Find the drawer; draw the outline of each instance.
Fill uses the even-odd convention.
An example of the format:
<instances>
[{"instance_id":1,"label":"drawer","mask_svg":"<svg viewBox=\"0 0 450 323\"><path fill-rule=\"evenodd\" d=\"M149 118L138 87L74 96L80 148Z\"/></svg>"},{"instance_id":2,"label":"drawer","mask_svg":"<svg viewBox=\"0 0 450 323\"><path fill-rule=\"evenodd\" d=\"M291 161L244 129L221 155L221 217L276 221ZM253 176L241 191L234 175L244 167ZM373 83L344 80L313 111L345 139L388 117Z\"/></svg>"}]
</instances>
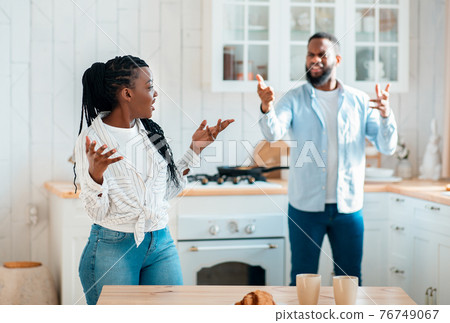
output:
<instances>
[{"instance_id":1,"label":"drawer","mask_svg":"<svg viewBox=\"0 0 450 323\"><path fill-rule=\"evenodd\" d=\"M405 261L409 258L409 254L411 243L411 236L409 231L410 229L406 224L402 222L390 221L389 224L389 251L392 256Z\"/></svg>"},{"instance_id":2,"label":"drawer","mask_svg":"<svg viewBox=\"0 0 450 323\"><path fill-rule=\"evenodd\" d=\"M389 286L401 287L407 293L409 293L409 282L411 274L408 269L410 268L405 261L394 257L390 260L388 268L388 282Z\"/></svg>"},{"instance_id":3,"label":"drawer","mask_svg":"<svg viewBox=\"0 0 450 323\"><path fill-rule=\"evenodd\" d=\"M411 222L412 225L419 228L432 231L446 235L448 235L450 231L450 206L445 205L426 201L422 200L416 200L413 211L413 216Z\"/></svg>"},{"instance_id":4,"label":"drawer","mask_svg":"<svg viewBox=\"0 0 450 323\"><path fill-rule=\"evenodd\" d=\"M414 202L413 199L408 197L397 194L390 194L389 199L389 214L391 219L403 221L407 221L411 216L413 212L413 206Z\"/></svg>"}]
</instances>

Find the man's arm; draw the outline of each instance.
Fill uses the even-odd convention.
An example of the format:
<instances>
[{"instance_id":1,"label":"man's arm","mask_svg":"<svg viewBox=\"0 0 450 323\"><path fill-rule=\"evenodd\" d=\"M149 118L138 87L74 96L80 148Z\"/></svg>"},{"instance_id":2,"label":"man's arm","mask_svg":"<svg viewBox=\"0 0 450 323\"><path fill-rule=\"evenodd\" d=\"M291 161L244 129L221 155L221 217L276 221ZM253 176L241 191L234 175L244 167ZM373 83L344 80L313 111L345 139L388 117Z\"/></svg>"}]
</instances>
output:
<instances>
[{"instance_id":1,"label":"man's arm","mask_svg":"<svg viewBox=\"0 0 450 323\"><path fill-rule=\"evenodd\" d=\"M290 127L292 119L292 108L287 97L283 97L277 105L276 111L275 113L274 102L275 97L273 88L266 85L263 78L259 74L257 75L258 85L257 92L261 100L260 111L261 111L261 115L259 119L259 123L264 137L269 141L276 141L282 139Z\"/></svg>"},{"instance_id":2,"label":"man's arm","mask_svg":"<svg viewBox=\"0 0 450 323\"><path fill-rule=\"evenodd\" d=\"M382 154L391 155L396 151L398 136L397 131L397 127L394 115L390 107L389 100L389 90L390 84L387 85L385 90L381 91L378 83L376 86L377 99L368 101L367 103L369 111L366 126L366 135L369 139Z\"/></svg>"}]
</instances>

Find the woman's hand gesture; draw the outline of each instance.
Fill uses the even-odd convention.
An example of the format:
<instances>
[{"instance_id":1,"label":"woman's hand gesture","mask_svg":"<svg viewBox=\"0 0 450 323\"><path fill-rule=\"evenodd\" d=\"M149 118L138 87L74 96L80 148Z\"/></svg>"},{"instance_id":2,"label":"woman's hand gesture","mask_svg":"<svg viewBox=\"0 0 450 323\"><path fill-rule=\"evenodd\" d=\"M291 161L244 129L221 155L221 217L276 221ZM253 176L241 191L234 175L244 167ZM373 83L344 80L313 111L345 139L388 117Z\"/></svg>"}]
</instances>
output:
<instances>
[{"instance_id":1,"label":"woman's hand gesture","mask_svg":"<svg viewBox=\"0 0 450 323\"><path fill-rule=\"evenodd\" d=\"M103 174L106 170L109 165L119 161L123 159L122 156L114 158L108 158L116 153L116 149L109 150L109 151L103 154L103 153L107 147L106 145L101 146L99 149L95 150L96 140L91 142L88 136L86 136L86 153L89 164L89 173L92 179L98 184L102 185L103 181Z\"/></svg>"},{"instance_id":2,"label":"woman's hand gesture","mask_svg":"<svg viewBox=\"0 0 450 323\"><path fill-rule=\"evenodd\" d=\"M221 132L227 128L229 124L233 123L236 120L232 119L228 119L222 122L220 118L216 125L212 127L207 126L207 121L203 120L199 127L195 132L192 137L192 142L190 147L195 153L200 154L202 150L215 141L220 132Z\"/></svg>"}]
</instances>

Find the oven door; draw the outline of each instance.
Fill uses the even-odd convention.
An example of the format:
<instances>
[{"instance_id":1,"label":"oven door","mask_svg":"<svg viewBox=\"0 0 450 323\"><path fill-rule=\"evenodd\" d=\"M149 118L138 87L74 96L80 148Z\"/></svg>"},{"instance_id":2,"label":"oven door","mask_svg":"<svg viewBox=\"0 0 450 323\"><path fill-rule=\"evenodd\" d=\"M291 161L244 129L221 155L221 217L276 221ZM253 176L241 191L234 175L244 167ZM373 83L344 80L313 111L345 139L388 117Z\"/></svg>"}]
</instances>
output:
<instances>
[{"instance_id":1,"label":"oven door","mask_svg":"<svg viewBox=\"0 0 450 323\"><path fill-rule=\"evenodd\" d=\"M284 238L266 239L218 240L188 241L179 241L177 245L183 274L184 284L187 285L265 285L280 286L284 285Z\"/></svg>"}]
</instances>

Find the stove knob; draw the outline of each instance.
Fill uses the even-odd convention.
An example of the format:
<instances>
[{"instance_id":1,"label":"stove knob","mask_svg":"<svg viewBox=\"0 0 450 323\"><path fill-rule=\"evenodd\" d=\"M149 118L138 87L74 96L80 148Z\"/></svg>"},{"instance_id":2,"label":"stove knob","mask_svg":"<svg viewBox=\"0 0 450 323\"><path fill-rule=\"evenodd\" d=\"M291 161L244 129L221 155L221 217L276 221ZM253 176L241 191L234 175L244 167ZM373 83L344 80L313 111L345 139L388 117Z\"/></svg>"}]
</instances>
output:
<instances>
[{"instance_id":1,"label":"stove knob","mask_svg":"<svg viewBox=\"0 0 450 323\"><path fill-rule=\"evenodd\" d=\"M245 227L245 232L249 234L251 234L255 232L256 228L254 224L250 224Z\"/></svg>"},{"instance_id":2,"label":"stove knob","mask_svg":"<svg viewBox=\"0 0 450 323\"><path fill-rule=\"evenodd\" d=\"M207 178L205 177L204 176L201 180L202 185L205 185L209 182Z\"/></svg>"},{"instance_id":3,"label":"stove knob","mask_svg":"<svg viewBox=\"0 0 450 323\"><path fill-rule=\"evenodd\" d=\"M236 177L234 177L233 180L233 184L239 184L239 183L241 180L242 179L238 176Z\"/></svg>"},{"instance_id":4,"label":"stove knob","mask_svg":"<svg viewBox=\"0 0 450 323\"><path fill-rule=\"evenodd\" d=\"M228 225L228 227L231 233L235 233L239 232L238 227L238 223L234 221L231 221Z\"/></svg>"},{"instance_id":5,"label":"stove knob","mask_svg":"<svg viewBox=\"0 0 450 323\"><path fill-rule=\"evenodd\" d=\"M217 184L219 184L219 185L224 183L224 178L223 177L219 177L217 180Z\"/></svg>"},{"instance_id":6,"label":"stove knob","mask_svg":"<svg viewBox=\"0 0 450 323\"><path fill-rule=\"evenodd\" d=\"M251 184L255 183L256 180L255 177L251 176L248 178L248 183Z\"/></svg>"},{"instance_id":7,"label":"stove knob","mask_svg":"<svg viewBox=\"0 0 450 323\"><path fill-rule=\"evenodd\" d=\"M209 229L209 233L212 235L217 235L219 231L219 226L217 225L212 225Z\"/></svg>"}]
</instances>

